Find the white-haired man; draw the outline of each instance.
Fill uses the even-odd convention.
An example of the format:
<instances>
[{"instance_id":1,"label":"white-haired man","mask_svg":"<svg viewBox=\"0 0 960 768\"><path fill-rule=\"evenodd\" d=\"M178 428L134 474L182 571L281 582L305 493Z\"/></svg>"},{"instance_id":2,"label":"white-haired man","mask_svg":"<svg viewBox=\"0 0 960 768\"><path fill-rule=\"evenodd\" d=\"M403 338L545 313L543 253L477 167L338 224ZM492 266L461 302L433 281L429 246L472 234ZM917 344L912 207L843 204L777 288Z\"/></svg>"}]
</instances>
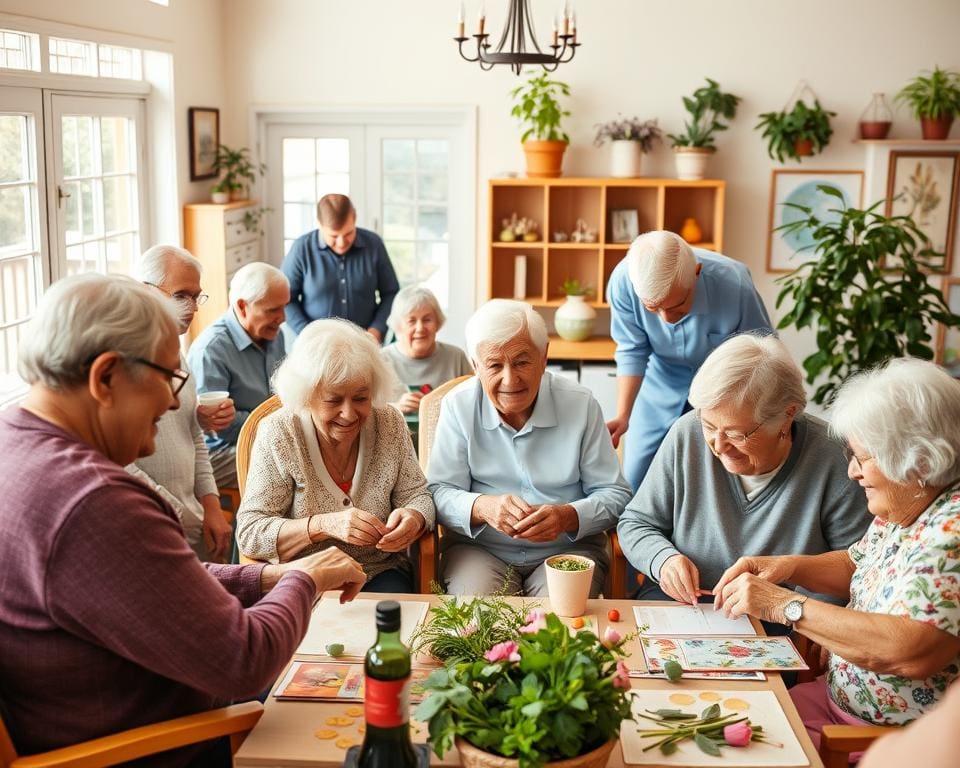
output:
<instances>
[{"instance_id":1,"label":"white-haired man","mask_svg":"<svg viewBox=\"0 0 960 768\"><path fill-rule=\"evenodd\" d=\"M198 406L195 383L191 377L179 393L180 409L167 411L157 423L156 450L151 456L140 458L126 469L143 481L167 501L179 517L186 539L202 561L223 561L230 552L232 530L220 507L219 496L203 434L205 430L214 431L228 426L234 418L234 405L229 400L215 407ZM198 306L207 299L200 289L201 265L187 250L171 245L157 245L144 252L138 264L137 277L143 282L154 287L174 301L179 321L179 333L184 334L192 321ZM182 353L179 367L187 369Z\"/></svg>"},{"instance_id":2,"label":"white-haired man","mask_svg":"<svg viewBox=\"0 0 960 768\"><path fill-rule=\"evenodd\" d=\"M732 334L751 330L772 328L769 317L746 266L720 254L691 247L673 232L655 231L636 237L624 259L613 270L608 285L608 299L611 309L611 335L617 343L617 415L607 425L615 447L626 433L624 474L632 489L638 489L660 444L670 427L689 407L687 399L691 381L708 354Z\"/></svg>"},{"instance_id":3,"label":"white-haired man","mask_svg":"<svg viewBox=\"0 0 960 768\"><path fill-rule=\"evenodd\" d=\"M229 425L205 437L218 487L236 487L236 446L241 427L253 410L271 395L270 379L275 369L285 356L284 339L279 329L285 318L285 307L291 296L286 276L278 268L260 261L243 266L232 278L229 289L230 306L224 314L204 330L191 346L188 357L191 370L196 378L198 392L227 391L234 403L237 412Z\"/></svg>"},{"instance_id":4,"label":"white-haired man","mask_svg":"<svg viewBox=\"0 0 960 768\"><path fill-rule=\"evenodd\" d=\"M465 329L468 351L478 376L454 388L443 400L427 474L440 522L446 526L449 540L444 552L441 577L450 594L489 594L506 586L508 591L532 595L546 595L545 558L560 553L579 553L597 561L590 595L598 596L608 565L605 531L613 528L631 496L607 433L599 405L587 388L546 371L548 335L543 318L524 302L495 299L484 305L470 318Z\"/></svg>"}]
</instances>

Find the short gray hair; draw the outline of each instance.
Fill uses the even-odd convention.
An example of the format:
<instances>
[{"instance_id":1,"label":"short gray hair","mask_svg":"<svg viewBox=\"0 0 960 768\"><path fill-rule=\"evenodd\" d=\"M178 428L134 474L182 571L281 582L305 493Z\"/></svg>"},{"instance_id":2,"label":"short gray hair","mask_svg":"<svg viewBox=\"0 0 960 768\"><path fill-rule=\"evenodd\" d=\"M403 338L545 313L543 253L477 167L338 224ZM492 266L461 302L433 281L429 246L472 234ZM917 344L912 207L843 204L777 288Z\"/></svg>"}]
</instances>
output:
<instances>
[{"instance_id":1,"label":"short gray hair","mask_svg":"<svg viewBox=\"0 0 960 768\"><path fill-rule=\"evenodd\" d=\"M693 378L687 399L695 409L710 409L727 405L740 408L752 408L756 421L765 422L782 417L788 408L796 406L796 416L803 411L807 402L802 373L783 342L773 334L750 332L728 338L709 354Z\"/></svg>"},{"instance_id":2,"label":"short gray hair","mask_svg":"<svg viewBox=\"0 0 960 768\"><path fill-rule=\"evenodd\" d=\"M88 364L99 354L112 350L128 361L137 357L153 359L164 340L179 335L179 322L174 306L156 291L129 277L89 273L64 278L50 286L40 301L35 314L27 325L20 345L18 370L22 378L30 384L41 384L51 389L69 389L86 381Z\"/></svg>"},{"instance_id":3,"label":"short gray hair","mask_svg":"<svg viewBox=\"0 0 960 768\"><path fill-rule=\"evenodd\" d=\"M166 244L158 244L145 251L141 256L138 262L135 277L141 281L160 287L164 283L172 262L177 261L195 269L198 274L202 274L202 265L190 252L177 246Z\"/></svg>"},{"instance_id":4,"label":"short gray hair","mask_svg":"<svg viewBox=\"0 0 960 768\"><path fill-rule=\"evenodd\" d=\"M960 382L933 363L913 358L900 358L850 377L841 387L829 412L832 432L842 440L854 439L872 457L881 473L893 482L906 483L921 480L938 487L955 480L960 472Z\"/></svg>"},{"instance_id":5,"label":"short gray hair","mask_svg":"<svg viewBox=\"0 0 960 768\"><path fill-rule=\"evenodd\" d=\"M284 273L276 267L265 262L254 262L246 265L236 272L230 282L229 289L229 301L231 306L235 306L241 298L249 304L255 303L263 298L272 287L282 284L288 286L289 282Z\"/></svg>"},{"instance_id":6,"label":"short gray hair","mask_svg":"<svg viewBox=\"0 0 960 768\"><path fill-rule=\"evenodd\" d=\"M690 246L677 234L667 231L652 231L639 236L632 243L626 255L629 277L637 295L644 301L654 302L662 300L674 286L690 288L695 280L697 261Z\"/></svg>"},{"instance_id":7,"label":"short gray hair","mask_svg":"<svg viewBox=\"0 0 960 768\"><path fill-rule=\"evenodd\" d=\"M446 318L434 293L423 285L411 285L400 290L395 296L387 323L395 332L408 314L421 307L427 306L437 315L438 329L444 325Z\"/></svg>"},{"instance_id":8,"label":"short gray hair","mask_svg":"<svg viewBox=\"0 0 960 768\"><path fill-rule=\"evenodd\" d=\"M395 375L382 358L379 347L372 336L347 320L330 318L313 321L297 337L292 350L274 374L273 386L284 407L297 413L307 410L319 387L335 387L349 382L364 381L370 386L372 403L377 406L384 404L397 384Z\"/></svg>"},{"instance_id":9,"label":"short gray hair","mask_svg":"<svg viewBox=\"0 0 960 768\"><path fill-rule=\"evenodd\" d=\"M492 299L480 307L466 323L465 331L467 354L475 363L479 362L477 356L477 348L482 344L500 347L516 336L526 332L534 344L541 353L547 349L548 335L545 320L526 302L507 299Z\"/></svg>"}]
</instances>

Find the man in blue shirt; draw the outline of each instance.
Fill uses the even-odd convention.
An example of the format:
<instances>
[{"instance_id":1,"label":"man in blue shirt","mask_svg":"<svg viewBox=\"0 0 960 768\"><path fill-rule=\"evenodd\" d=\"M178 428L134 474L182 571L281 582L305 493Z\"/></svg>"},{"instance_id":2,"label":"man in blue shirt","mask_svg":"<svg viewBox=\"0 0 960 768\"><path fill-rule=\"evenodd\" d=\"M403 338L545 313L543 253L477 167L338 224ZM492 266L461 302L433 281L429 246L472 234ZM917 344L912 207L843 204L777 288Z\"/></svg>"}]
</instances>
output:
<instances>
[{"instance_id":1,"label":"man in blue shirt","mask_svg":"<svg viewBox=\"0 0 960 768\"><path fill-rule=\"evenodd\" d=\"M399 289L399 283L382 240L375 232L356 227L356 212L349 197L338 194L327 194L318 202L317 209L318 229L301 236L295 241L283 262L282 268L289 281L291 297L287 310L288 324L298 333L313 320L330 317L347 319L366 330L379 342L383 341L393 300Z\"/></svg>"},{"instance_id":2,"label":"man in blue shirt","mask_svg":"<svg viewBox=\"0 0 960 768\"><path fill-rule=\"evenodd\" d=\"M478 376L451 390L443 400L427 473L440 521L446 528L442 578L450 594L482 595L507 587L507 592L546 596L545 558L562 553L586 555L596 563L590 595L598 596L608 564L606 531L614 527L631 496L606 430L599 404L585 387L545 371L548 337L544 319L524 302L496 299L479 308L465 328L468 350Z\"/></svg>"},{"instance_id":3,"label":"man in blue shirt","mask_svg":"<svg viewBox=\"0 0 960 768\"><path fill-rule=\"evenodd\" d=\"M266 263L255 262L240 269L232 278L229 289L230 306L224 314L204 330L191 346L188 356L190 369L195 378L198 393L226 390L233 401L236 413L230 425L216 432L207 432L205 437L216 482L220 489L237 487L236 462L236 446L241 428L251 412L271 395L271 378L276 368L285 356L284 340L280 332L290 294L286 277L279 269Z\"/></svg>"},{"instance_id":4,"label":"man in blue shirt","mask_svg":"<svg viewBox=\"0 0 960 768\"><path fill-rule=\"evenodd\" d=\"M639 236L632 244L625 258L613 270L608 286L608 300L611 310L611 335L617 343L617 417L607 423L615 447L626 433L624 468L625 477L634 490L638 489L656 452L670 427L686 409L691 380L709 353L732 334L757 329L772 329L769 317L746 266L720 254L693 248L673 232L655 231Z\"/></svg>"}]
</instances>

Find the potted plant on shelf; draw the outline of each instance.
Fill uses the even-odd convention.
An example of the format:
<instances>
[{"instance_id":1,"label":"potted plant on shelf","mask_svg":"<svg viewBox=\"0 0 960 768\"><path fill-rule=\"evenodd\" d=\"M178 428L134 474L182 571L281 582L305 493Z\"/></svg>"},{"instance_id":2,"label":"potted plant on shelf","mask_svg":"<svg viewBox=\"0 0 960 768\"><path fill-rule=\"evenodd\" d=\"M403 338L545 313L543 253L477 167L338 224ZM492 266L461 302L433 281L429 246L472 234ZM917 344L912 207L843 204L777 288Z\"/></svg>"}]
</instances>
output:
<instances>
[{"instance_id":1,"label":"potted plant on shelf","mask_svg":"<svg viewBox=\"0 0 960 768\"><path fill-rule=\"evenodd\" d=\"M592 287L582 284L577 278L566 278L558 288L566 297L565 302L557 308L554 318L554 323L557 333L562 338L573 342L583 341L591 337L593 333L596 321L596 310L586 302L587 295L592 293Z\"/></svg>"},{"instance_id":2,"label":"potted plant on shelf","mask_svg":"<svg viewBox=\"0 0 960 768\"><path fill-rule=\"evenodd\" d=\"M632 720L629 672L623 660L625 638L609 627L602 638L585 629L574 633L554 614L534 609L525 616L525 624L509 639L489 646L481 658L458 659L431 674L423 685L429 694L416 709L415 719L429 724L429 743L440 758L456 743L462 765L480 768L506 767L535 768L542 766L597 768L605 765L617 741L622 720ZM477 633L470 623L451 630L456 633Z\"/></svg>"},{"instance_id":3,"label":"potted plant on shelf","mask_svg":"<svg viewBox=\"0 0 960 768\"><path fill-rule=\"evenodd\" d=\"M248 184L255 182L257 174L262 175L266 170L265 164L261 163L255 165L250 157L250 150L245 147L237 149L232 149L222 143L218 148L213 168L224 175L211 190L213 202L228 202L221 197L225 193L233 200L245 199L248 193Z\"/></svg>"},{"instance_id":4,"label":"potted plant on shelf","mask_svg":"<svg viewBox=\"0 0 960 768\"><path fill-rule=\"evenodd\" d=\"M908 103L914 117L920 121L923 140L945 140L949 134L954 117L960 113L960 73L948 71L936 67L928 76L919 75L909 82L895 97L895 101Z\"/></svg>"},{"instance_id":5,"label":"potted plant on shelf","mask_svg":"<svg viewBox=\"0 0 960 768\"><path fill-rule=\"evenodd\" d=\"M726 130L728 126L722 122L721 118L728 121L734 118L741 97L721 92L718 82L706 77L707 86L699 87L690 97L683 97L683 104L689 114L689 120L685 122L684 131L678 134L669 134L676 159L678 179L687 180L703 179L707 161L716 150L713 133Z\"/></svg>"},{"instance_id":6,"label":"potted plant on shelf","mask_svg":"<svg viewBox=\"0 0 960 768\"><path fill-rule=\"evenodd\" d=\"M762 137L767 140L767 149L769 157L783 163L785 157L795 159L799 162L801 157L817 154L828 144L833 132L830 122L830 117L835 117L837 113L823 109L818 100L814 99L812 108L802 99L798 99L790 111L760 113L760 122L754 127L758 130L763 129Z\"/></svg>"},{"instance_id":7,"label":"potted plant on shelf","mask_svg":"<svg viewBox=\"0 0 960 768\"><path fill-rule=\"evenodd\" d=\"M558 100L559 96L570 96L569 86L562 82L549 79L547 72L543 72L538 75L531 75L527 82L513 89L510 94L515 102L510 114L517 118L525 129L521 137L527 165L527 177L557 177L561 176L563 154L569 142L569 136L561 130L561 120L571 114L562 108Z\"/></svg>"},{"instance_id":8,"label":"potted plant on shelf","mask_svg":"<svg viewBox=\"0 0 960 768\"><path fill-rule=\"evenodd\" d=\"M908 216L886 217L877 211L883 200L864 210L844 207L841 192L829 186L818 186L822 193L837 198L836 216L822 221L809 207L787 203L802 213L802 218L778 228L786 232L805 230L812 237L815 259L801 264L795 271L777 280L784 284L775 303L778 308L789 298L793 304L777 326L814 329L818 350L802 361L810 385L823 378L812 399L819 404L830 403L844 380L853 373L898 356L909 355L929 360L934 357L929 329L939 322L950 328L960 326L960 316L952 314L941 292L928 283L928 273L944 255L933 252L926 236Z\"/></svg>"},{"instance_id":9,"label":"potted plant on shelf","mask_svg":"<svg viewBox=\"0 0 960 768\"><path fill-rule=\"evenodd\" d=\"M642 121L637 117L626 119L619 119L595 125L597 132L594 142L595 146L602 146L608 139L611 144L611 176L621 178L637 177L641 176L642 156L651 150L654 144L662 139L662 132L655 119Z\"/></svg>"}]
</instances>

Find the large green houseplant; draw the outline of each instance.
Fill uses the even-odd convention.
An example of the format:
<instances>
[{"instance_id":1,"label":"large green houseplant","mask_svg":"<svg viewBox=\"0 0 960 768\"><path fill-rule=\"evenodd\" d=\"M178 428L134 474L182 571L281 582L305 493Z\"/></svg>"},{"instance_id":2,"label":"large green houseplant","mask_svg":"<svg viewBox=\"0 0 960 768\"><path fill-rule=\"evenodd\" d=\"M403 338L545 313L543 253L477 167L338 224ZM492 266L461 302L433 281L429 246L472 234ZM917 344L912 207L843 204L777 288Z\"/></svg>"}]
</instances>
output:
<instances>
[{"instance_id":1,"label":"large green houseplant","mask_svg":"<svg viewBox=\"0 0 960 768\"><path fill-rule=\"evenodd\" d=\"M929 330L935 322L960 327L960 316L952 314L940 291L928 283L928 272L943 256L932 251L926 236L908 216L886 217L878 211L883 200L864 210L844 207L842 193L832 187L820 185L819 192L837 198L837 207L831 210L831 218L822 220L807 206L786 204L802 212L802 217L777 229L787 233L805 230L812 238L815 257L778 281L784 284L777 298L777 308L788 298L793 303L777 327L814 328L818 350L802 361L810 385L823 378L812 399L819 404L831 402L842 382L851 374L894 357L907 355L929 360L934 357Z\"/></svg>"},{"instance_id":2,"label":"large green houseplant","mask_svg":"<svg viewBox=\"0 0 960 768\"><path fill-rule=\"evenodd\" d=\"M801 157L817 154L828 144L833 132L830 122L830 117L835 117L837 113L823 109L818 100L814 100L813 106L808 106L802 99L798 99L790 111L760 113L760 120L756 127L757 130L763 129L762 137L767 140L767 149L769 157L783 163L785 157L795 159L799 162Z\"/></svg>"},{"instance_id":3,"label":"large green houseplant","mask_svg":"<svg viewBox=\"0 0 960 768\"><path fill-rule=\"evenodd\" d=\"M735 116L740 97L721 91L719 83L706 77L707 84L695 90L691 96L685 96L682 100L689 117L685 122L684 130L677 134L669 134L677 164L678 178L692 180L703 178L707 158L716 151L714 136L716 132L728 130L724 120L731 121Z\"/></svg>"},{"instance_id":4,"label":"large green houseplant","mask_svg":"<svg viewBox=\"0 0 960 768\"><path fill-rule=\"evenodd\" d=\"M236 199L241 199L248 194L248 185L254 182L258 174L263 175L267 169L264 163L254 163L251 157L249 148L243 147L234 149L222 144L218 148L213 168L222 176L217 184L210 190L215 194L227 194Z\"/></svg>"},{"instance_id":5,"label":"large green houseplant","mask_svg":"<svg viewBox=\"0 0 960 768\"><path fill-rule=\"evenodd\" d=\"M556 177L561 175L563 154L569 141L569 136L562 130L561 121L571 113L561 107L559 97L571 95L569 87L566 83L550 79L547 72L530 75L529 80L509 92L514 103L510 114L519 120L524 129L521 138L527 161L527 175L533 177Z\"/></svg>"},{"instance_id":6,"label":"large green houseplant","mask_svg":"<svg viewBox=\"0 0 960 768\"><path fill-rule=\"evenodd\" d=\"M919 75L909 82L897 95L895 100L908 104L915 119L920 120L923 139L944 139L948 136L954 117L960 113L960 73L948 71L936 67L927 76Z\"/></svg>"}]
</instances>

